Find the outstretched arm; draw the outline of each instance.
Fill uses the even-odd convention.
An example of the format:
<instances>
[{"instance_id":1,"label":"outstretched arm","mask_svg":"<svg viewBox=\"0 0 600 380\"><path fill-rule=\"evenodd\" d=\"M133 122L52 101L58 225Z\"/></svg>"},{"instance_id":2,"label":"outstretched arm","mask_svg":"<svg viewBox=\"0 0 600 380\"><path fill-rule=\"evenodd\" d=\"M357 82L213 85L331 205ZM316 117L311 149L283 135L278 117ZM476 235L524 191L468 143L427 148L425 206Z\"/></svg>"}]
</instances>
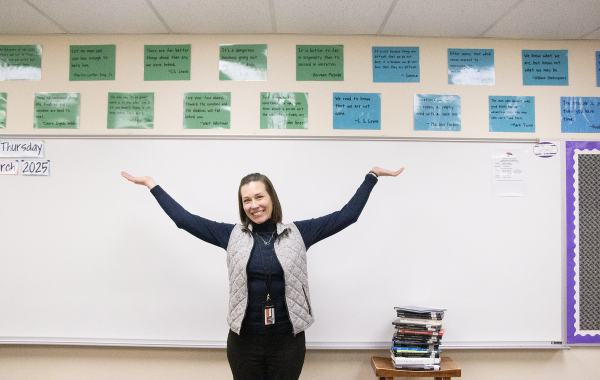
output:
<instances>
[{"instance_id":1,"label":"outstretched arm","mask_svg":"<svg viewBox=\"0 0 600 380\"><path fill-rule=\"evenodd\" d=\"M393 172L379 167L374 167L365 177L365 179L355 194L345 206L340 210L319 218L295 222L294 223L300 231L307 249L314 244L342 230L357 221L358 218L367 202L372 189L378 181L378 176L397 176L405 169L403 168Z\"/></svg>"}]
</instances>

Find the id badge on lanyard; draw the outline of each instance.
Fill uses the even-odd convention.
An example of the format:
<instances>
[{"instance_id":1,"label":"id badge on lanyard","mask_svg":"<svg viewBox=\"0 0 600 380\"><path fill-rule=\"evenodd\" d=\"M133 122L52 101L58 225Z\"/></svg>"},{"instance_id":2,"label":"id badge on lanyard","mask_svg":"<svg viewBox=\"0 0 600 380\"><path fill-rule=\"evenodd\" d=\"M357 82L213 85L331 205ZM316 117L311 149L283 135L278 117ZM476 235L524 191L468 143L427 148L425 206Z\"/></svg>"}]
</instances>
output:
<instances>
[{"instance_id":1,"label":"id badge on lanyard","mask_svg":"<svg viewBox=\"0 0 600 380\"><path fill-rule=\"evenodd\" d=\"M270 295L267 295L267 299L263 303L264 317L265 325L270 325L275 324L275 306L274 301L270 299Z\"/></svg>"}]
</instances>

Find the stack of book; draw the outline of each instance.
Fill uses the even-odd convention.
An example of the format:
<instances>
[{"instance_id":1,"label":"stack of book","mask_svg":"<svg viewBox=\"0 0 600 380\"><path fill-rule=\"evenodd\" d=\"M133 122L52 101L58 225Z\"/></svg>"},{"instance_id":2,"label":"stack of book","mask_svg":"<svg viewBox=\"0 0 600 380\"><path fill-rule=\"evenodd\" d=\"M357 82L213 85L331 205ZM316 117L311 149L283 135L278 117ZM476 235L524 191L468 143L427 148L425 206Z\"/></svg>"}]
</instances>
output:
<instances>
[{"instance_id":1,"label":"stack of book","mask_svg":"<svg viewBox=\"0 0 600 380\"><path fill-rule=\"evenodd\" d=\"M444 332L442 325L445 309L416 306L395 307L398 318L392 322L396 331L393 336L392 342L391 353L392 360L396 369L417 370L439 370L440 356L440 345Z\"/></svg>"}]
</instances>

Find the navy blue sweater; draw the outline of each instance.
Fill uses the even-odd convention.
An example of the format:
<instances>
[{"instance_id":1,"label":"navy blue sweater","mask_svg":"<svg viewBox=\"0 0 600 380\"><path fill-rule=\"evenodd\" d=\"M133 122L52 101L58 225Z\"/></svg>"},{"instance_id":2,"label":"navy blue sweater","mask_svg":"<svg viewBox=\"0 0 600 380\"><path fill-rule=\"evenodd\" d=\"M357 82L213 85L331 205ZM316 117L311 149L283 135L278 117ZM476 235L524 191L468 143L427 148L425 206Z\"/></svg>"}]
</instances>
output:
<instances>
[{"instance_id":1,"label":"navy blue sweater","mask_svg":"<svg viewBox=\"0 0 600 380\"><path fill-rule=\"evenodd\" d=\"M255 241L247 267L248 285L248 305L241 329L241 333L254 333L263 334L292 332L292 327L289 319L285 297L285 286L283 269L280 264L274 251L274 241L277 237L272 235L276 230L276 224L270 219L261 225L253 225L253 232ZM307 250L316 243L340 231L355 222L362 211L377 180L373 175L367 174L364 181L349 202L340 210L319 218L294 222L300 232ZM228 243L234 224L222 223L215 222L190 213L181 206L158 185L150 190L162 208L178 227L208 243L227 249ZM268 292L275 303L275 325L264 326L263 308L262 304L266 297ZM271 273L270 288L267 292L267 273ZM263 241L270 242L266 246Z\"/></svg>"}]
</instances>

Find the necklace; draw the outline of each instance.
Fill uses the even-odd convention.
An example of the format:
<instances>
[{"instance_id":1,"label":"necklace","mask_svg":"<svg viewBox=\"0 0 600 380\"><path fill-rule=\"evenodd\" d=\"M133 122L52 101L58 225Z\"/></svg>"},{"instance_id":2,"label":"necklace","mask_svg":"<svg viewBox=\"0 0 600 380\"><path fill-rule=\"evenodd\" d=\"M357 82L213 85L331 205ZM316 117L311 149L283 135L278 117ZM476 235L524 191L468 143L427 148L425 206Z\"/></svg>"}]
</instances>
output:
<instances>
[{"instance_id":1,"label":"necklace","mask_svg":"<svg viewBox=\"0 0 600 380\"><path fill-rule=\"evenodd\" d=\"M274 235L274 231L275 232L274 230L271 236L268 241L265 241L257 232L256 234L263 242L265 245L269 245Z\"/></svg>"}]
</instances>

